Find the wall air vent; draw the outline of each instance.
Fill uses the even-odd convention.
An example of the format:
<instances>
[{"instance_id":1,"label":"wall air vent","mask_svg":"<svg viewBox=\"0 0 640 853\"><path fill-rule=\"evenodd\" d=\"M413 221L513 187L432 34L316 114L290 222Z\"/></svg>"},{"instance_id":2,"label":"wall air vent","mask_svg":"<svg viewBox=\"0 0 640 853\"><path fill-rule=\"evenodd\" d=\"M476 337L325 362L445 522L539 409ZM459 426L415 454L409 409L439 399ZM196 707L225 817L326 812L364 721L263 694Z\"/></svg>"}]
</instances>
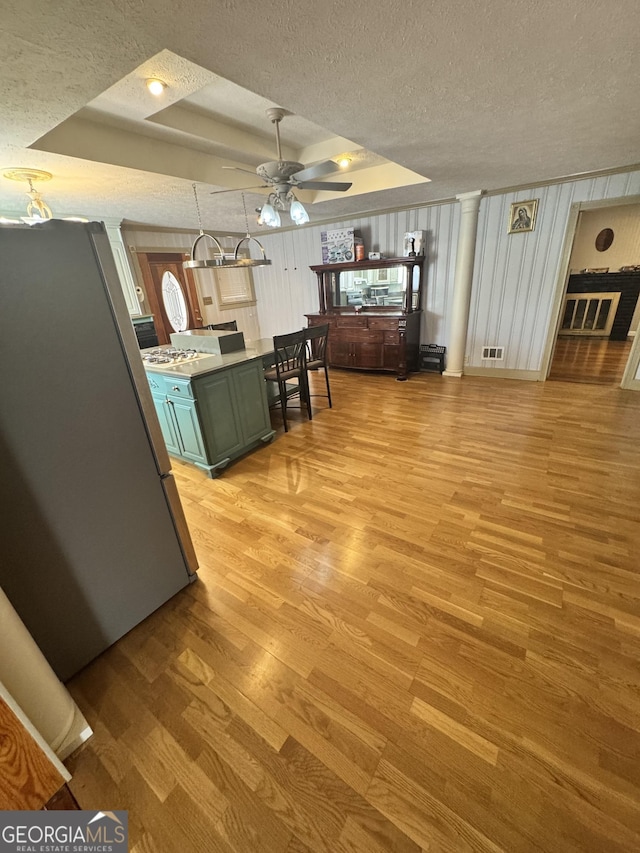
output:
<instances>
[{"instance_id":1,"label":"wall air vent","mask_svg":"<svg viewBox=\"0 0 640 853\"><path fill-rule=\"evenodd\" d=\"M482 360L503 360L504 356L504 348L497 346L484 346L482 350Z\"/></svg>"}]
</instances>

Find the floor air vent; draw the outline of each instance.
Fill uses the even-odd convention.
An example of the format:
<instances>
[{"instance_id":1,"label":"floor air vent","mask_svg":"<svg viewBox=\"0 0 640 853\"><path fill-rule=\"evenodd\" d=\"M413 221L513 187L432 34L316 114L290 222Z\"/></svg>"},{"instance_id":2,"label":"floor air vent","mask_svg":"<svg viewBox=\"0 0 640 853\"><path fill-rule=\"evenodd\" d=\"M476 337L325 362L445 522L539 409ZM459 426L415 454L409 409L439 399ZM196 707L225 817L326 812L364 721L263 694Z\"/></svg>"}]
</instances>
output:
<instances>
[{"instance_id":1,"label":"floor air vent","mask_svg":"<svg viewBox=\"0 0 640 853\"><path fill-rule=\"evenodd\" d=\"M482 352L482 360L503 360L503 356L504 348L496 346L484 346Z\"/></svg>"}]
</instances>

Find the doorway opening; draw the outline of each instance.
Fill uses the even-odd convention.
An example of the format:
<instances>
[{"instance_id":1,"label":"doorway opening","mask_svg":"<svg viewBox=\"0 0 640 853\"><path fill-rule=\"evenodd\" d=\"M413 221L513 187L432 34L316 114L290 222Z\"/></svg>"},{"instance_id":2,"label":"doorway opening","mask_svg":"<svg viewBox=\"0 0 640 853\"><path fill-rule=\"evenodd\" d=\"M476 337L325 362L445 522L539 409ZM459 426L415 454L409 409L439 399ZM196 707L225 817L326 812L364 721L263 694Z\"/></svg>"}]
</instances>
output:
<instances>
[{"instance_id":1,"label":"doorway opening","mask_svg":"<svg viewBox=\"0 0 640 853\"><path fill-rule=\"evenodd\" d=\"M556 322L550 330L547 346L546 378L552 380L628 386L640 357L640 198L634 197L577 204L572 206L566 233L563 257L563 271L558 282L555 305Z\"/></svg>"}]
</instances>

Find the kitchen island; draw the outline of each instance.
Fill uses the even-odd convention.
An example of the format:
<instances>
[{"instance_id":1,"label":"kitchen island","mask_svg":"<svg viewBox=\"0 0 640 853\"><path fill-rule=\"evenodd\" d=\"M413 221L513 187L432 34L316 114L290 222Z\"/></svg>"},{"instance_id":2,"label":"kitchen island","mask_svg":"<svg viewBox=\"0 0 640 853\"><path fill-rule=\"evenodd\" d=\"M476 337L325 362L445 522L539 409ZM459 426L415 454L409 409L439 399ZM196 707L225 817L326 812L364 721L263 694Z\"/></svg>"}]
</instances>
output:
<instances>
[{"instance_id":1,"label":"kitchen island","mask_svg":"<svg viewBox=\"0 0 640 853\"><path fill-rule=\"evenodd\" d=\"M273 439L275 433L271 426L263 369L273 359L273 342L270 338L246 343L246 349L221 355L200 353L193 359L171 364L154 364L143 361L154 404L169 453L196 465L213 478L233 460Z\"/></svg>"}]
</instances>

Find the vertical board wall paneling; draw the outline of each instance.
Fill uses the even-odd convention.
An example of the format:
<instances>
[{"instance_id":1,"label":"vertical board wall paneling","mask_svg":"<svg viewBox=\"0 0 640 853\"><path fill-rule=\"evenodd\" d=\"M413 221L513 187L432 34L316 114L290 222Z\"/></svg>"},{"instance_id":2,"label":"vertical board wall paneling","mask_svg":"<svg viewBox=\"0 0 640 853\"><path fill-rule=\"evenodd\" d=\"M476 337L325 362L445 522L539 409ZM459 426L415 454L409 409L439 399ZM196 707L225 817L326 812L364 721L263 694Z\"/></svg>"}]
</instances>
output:
<instances>
[{"instance_id":1,"label":"vertical board wall paneling","mask_svg":"<svg viewBox=\"0 0 640 853\"><path fill-rule=\"evenodd\" d=\"M640 194L640 170L567 182L485 197L481 199L466 354L469 367L487 367L539 372L549 327L555 319L551 315L568 218L572 203L610 199ZM272 233L262 231L257 235L273 265L253 269L260 336L266 337L306 326L305 314L318 310L316 278L308 266L321 263L320 234L323 230L353 226L364 238L366 251L379 251L388 257L402 254L404 232L418 229L427 231L427 252L421 342L448 346L449 326L460 215L457 201L365 217L349 218L325 225ZM512 202L538 197L539 201L535 231L509 235L506 230ZM482 361L481 347L488 344L505 347L505 359L500 363ZM151 246L151 232L142 232L139 245ZM168 248L172 234L154 234ZM131 238L136 232L127 231L126 244L136 244ZM175 248L184 250L184 235L178 235L182 243Z\"/></svg>"},{"instance_id":2,"label":"vertical board wall paneling","mask_svg":"<svg viewBox=\"0 0 640 853\"><path fill-rule=\"evenodd\" d=\"M270 266L254 268L254 273L259 319L262 337L270 337L303 328L306 324L305 314L314 312L318 309L316 278L309 268L310 263L319 263L320 259L309 261L309 257L313 257L314 229L302 229L298 232L284 231L269 235L260 235L260 239L271 262ZM319 245L319 233L317 239Z\"/></svg>"},{"instance_id":3,"label":"vertical board wall paneling","mask_svg":"<svg viewBox=\"0 0 640 853\"><path fill-rule=\"evenodd\" d=\"M489 366L522 371L540 371L549 326L555 319L551 314L563 244L571 205L577 202L602 200L640 194L640 171L568 182L483 198L481 205L467 346L468 365L478 367ZM534 232L507 234L510 205L514 202L533 198L539 198L537 220ZM486 344L504 346L505 360L499 363L482 361L481 357L482 347Z\"/></svg>"},{"instance_id":4,"label":"vertical board wall paneling","mask_svg":"<svg viewBox=\"0 0 640 853\"><path fill-rule=\"evenodd\" d=\"M450 310L459 218L458 205L450 203L360 218L354 218L321 226L313 226L290 231L273 233L262 232L259 237L273 265L254 270L261 330L266 337L306 325L304 314L318 311L317 278L308 267L322 262L320 233L325 230L352 227L364 238L365 252L379 251L387 257L402 256L405 231L420 230L427 231L427 257L425 265L425 291L421 335L422 342L446 345L448 330L448 314ZM289 245L293 258L293 264L286 258L285 245Z\"/></svg>"}]
</instances>

